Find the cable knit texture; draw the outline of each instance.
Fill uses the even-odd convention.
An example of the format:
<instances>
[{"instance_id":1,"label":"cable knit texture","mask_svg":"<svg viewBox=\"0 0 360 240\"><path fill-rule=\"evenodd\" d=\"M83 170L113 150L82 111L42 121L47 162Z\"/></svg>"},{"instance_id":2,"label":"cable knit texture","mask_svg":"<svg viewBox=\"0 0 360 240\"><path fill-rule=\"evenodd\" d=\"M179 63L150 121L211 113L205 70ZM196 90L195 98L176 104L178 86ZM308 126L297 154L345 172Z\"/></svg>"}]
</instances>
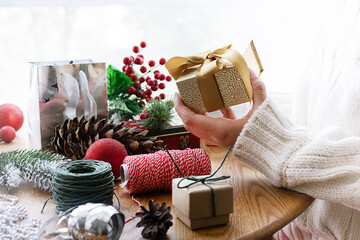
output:
<instances>
[{"instance_id":1,"label":"cable knit texture","mask_svg":"<svg viewBox=\"0 0 360 240\"><path fill-rule=\"evenodd\" d=\"M271 99L267 99L253 115L243 129L234 146L233 153L235 157L260 171L274 184L280 187L286 187L310 195L316 199L310 208L282 231L291 239L360 239L359 223L360 222L360 137L348 137L344 131L336 127L330 129L314 138L304 129L295 125L289 121L285 115L280 112Z\"/></svg>"}]
</instances>

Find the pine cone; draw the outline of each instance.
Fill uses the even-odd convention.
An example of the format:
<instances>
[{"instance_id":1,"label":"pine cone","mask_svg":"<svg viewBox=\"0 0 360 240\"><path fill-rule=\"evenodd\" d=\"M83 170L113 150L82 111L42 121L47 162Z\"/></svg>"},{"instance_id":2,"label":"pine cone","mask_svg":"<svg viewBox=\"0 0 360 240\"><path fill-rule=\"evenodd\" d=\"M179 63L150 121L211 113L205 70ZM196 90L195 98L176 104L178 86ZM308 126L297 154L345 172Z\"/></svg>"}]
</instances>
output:
<instances>
[{"instance_id":1,"label":"pine cone","mask_svg":"<svg viewBox=\"0 0 360 240\"><path fill-rule=\"evenodd\" d=\"M122 143L125 147L129 155L152 153L162 149L162 145L163 141L153 138L143 139L148 132L147 130L137 133L134 132L135 128L131 128L123 126L124 122L116 124L104 118L98 120L94 115L87 121L83 115L81 118L67 119L61 124L55 127L55 130L52 138L49 144L44 148L50 151L63 155L74 160L79 159L83 159L89 146L98 139L105 138L112 138Z\"/></svg>"},{"instance_id":2,"label":"pine cone","mask_svg":"<svg viewBox=\"0 0 360 240\"><path fill-rule=\"evenodd\" d=\"M159 203L154 204L154 203L151 199L149 202L149 211L143 206L140 207L144 211L136 213L136 217L140 217L141 221L135 227L144 227L141 234L145 238L152 239L156 239L166 234L168 230L173 224L171 221L173 218L170 212L171 208L170 206L166 206L166 202L163 202L160 207Z\"/></svg>"}]
</instances>

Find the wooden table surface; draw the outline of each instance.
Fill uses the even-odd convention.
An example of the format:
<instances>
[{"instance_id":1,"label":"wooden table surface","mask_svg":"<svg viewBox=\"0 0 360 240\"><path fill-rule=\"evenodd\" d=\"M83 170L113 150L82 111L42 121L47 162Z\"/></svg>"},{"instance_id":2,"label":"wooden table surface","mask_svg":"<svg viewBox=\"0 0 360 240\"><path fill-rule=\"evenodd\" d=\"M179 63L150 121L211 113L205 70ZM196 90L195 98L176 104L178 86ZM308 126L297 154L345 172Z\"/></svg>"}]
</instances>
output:
<instances>
[{"instance_id":1,"label":"wooden table surface","mask_svg":"<svg viewBox=\"0 0 360 240\"><path fill-rule=\"evenodd\" d=\"M165 239L261 239L276 232L303 212L314 201L311 197L291 191L272 186L262 174L250 168L234 158L229 157L217 175L230 175L229 183L234 187L234 212L230 216L230 221L227 225L192 231L178 219L174 216L173 225L169 230ZM9 193L20 197L20 203L24 205L28 211L30 217L39 217L43 223L48 219L56 215L54 204L50 203L45 208L44 214L39 214L45 200L50 196L50 193L45 192L35 189L31 186L25 184ZM130 195L119 186L120 182L115 183L117 188L116 192L120 198L121 204L120 210L124 213L126 218L132 216L138 209L138 205L131 199ZM148 200L152 199L156 202L161 202L165 201L171 206L172 197L171 192L161 193L135 194L135 198L147 207ZM126 224L120 239L142 239L141 234L142 228L136 228L135 225L140 220L137 218ZM225 150L214 146L202 146L211 158L213 170L217 168L225 154ZM51 231L55 224L51 224L47 230L47 232ZM7 193L3 188L0 193ZM173 207L171 213L174 215Z\"/></svg>"}]
</instances>

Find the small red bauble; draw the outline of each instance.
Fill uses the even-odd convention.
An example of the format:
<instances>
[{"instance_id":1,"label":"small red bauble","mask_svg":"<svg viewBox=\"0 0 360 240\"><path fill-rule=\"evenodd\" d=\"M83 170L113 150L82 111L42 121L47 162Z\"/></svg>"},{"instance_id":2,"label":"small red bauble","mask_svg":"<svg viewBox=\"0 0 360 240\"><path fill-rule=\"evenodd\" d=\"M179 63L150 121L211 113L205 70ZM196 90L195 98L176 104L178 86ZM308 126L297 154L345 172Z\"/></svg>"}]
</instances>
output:
<instances>
[{"instance_id":1,"label":"small red bauble","mask_svg":"<svg viewBox=\"0 0 360 240\"><path fill-rule=\"evenodd\" d=\"M0 105L0 128L4 127L5 126L10 126L14 128L15 130L16 131L20 129L23 124L24 120L23 112L22 112L20 108L13 104L4 104Z\"/></svg>"},{"instance_id":2,"label":"small red bauble","mask_svg":"<svg viewBox=\"0 0 360 240\"><path fill-rule=\"evenodd\" d=\"M141 48L145 48L146 46L146 42L144 41L143 40L140 44Z\"/></svg>"},{"instance_id":3,"label":"small red bauble","mask_svg":"<svg viewBox=\"0 0 360 240\"><path fill-rule=\"evenodd\" d=\"M16 136L16 132L14 128L10 126L5 126L0 129L0 142L3 141L7 143L10 143Z\"/></svg>"},{"instance_id":4,"label":"small red bauble","mask_svg":"<svg viewBox=\"0 0 360 240\"><path fill-rule=\"evenodd\" d=\"M166 78L166 81L171 81L172 79L172 77L170 76L166 76L165 80Z\"/></svg>"},{"instance_id":5,"label":"small red bauble","mask_svg":"<svg viewBox=\"0 0 360 240\"><path fill-rule=\"evenodd\" d=\"M164 65L166 62L165 58L161 58L159 61L160 66L161 65Z\"/></svg>"},{"instance_id":6,"label":"small red bauble","mask_svg":"<svg viewBox=\"0 0 360 240\"><path fill-rule=\"evenodd\" d=\"M164 74L160 74L159 77L160 80L164 80L165 79L165 75Z\"/></svg>"},{"instance_id":7,"label":"small red bauble","mask_svg":"<svg viewBox=\"0 0 360 240\"><path fill-rule=\"evenodd\" d=\"M134 94L136 91L135 87L132 86L128 88L127 91L129 94Z\"/></svg>"},{"instance_id":8,"label":"small red bauble","mask_svg":"<svg viewBox=\"0 0 360 240\"><path fill-rule=\"evenodd\" d=\"M159 86L160 89L164 89L165 88L165 84L164 83L160 83Z\"/></svg>"},{"instance_id":9,"label":"small red bauble","mask_svg":"<svg viewBox=\"0 0 360 240\"><path fill-rule=\"evenodd\" d=\"M148 64L150 67L154 67L156 63L155 62L154 60L150 60L148 63Z\"/></svg>"},{"instance_id":10,"label":"small red bauble","mask_svg":"<svg viewBox=\"0 0 360 240\"><path fill-rule=\"evenodd\" d=\"M139 47L138 46L134 46L133 48L133 52L136 53L140 52L139 51Z\"/></svg>"},{"instance_id":11,"label":"small red bauble","mask_svg":"<svg viewBox=\"0 0 360 240\"><path fill-rule=\"evenodd\" d=\"M140 71L140 72L145 73L147 70L148 69L144 66L141 66Z\"/></svg>"},{"instance_id":12,"label":"small red bauble","mask_svg":"<svg viewBox=\"0 0 360 240\"><path fill-rule=\"evenodd\" d=\"M125 148L120 142L113 139L108 138L104 138L94 142L88 149L85 156L84 160L98 160L102 161L107 162L112 166L112 171L116 180L120 175L120 167L123 162L124 159L128 154Z\"/></svg>"}]
</instances>

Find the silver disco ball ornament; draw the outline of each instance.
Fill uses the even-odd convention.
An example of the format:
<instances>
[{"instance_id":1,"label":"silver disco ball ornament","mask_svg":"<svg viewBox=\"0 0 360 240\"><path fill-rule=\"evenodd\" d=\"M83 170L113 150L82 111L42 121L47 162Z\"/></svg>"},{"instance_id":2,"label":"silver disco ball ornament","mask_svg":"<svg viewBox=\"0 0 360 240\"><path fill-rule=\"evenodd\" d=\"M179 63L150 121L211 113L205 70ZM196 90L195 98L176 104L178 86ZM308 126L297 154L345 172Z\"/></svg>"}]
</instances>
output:
<instances>
[{"instance_id":1,"label":"silver disco ball ornament","mask_svg":"<svg viewBox=\"0 0 360 240\"><path fill-rule=\"evenodd\" d=\"M69 233L73 239L77 239L102 240L106 239L111 240L118 240L122 232L124 225L124 215L112 206L100 203L87 203L79 206L72 211L68 220L68 229Z\"/></svg>"}]
</instances>

